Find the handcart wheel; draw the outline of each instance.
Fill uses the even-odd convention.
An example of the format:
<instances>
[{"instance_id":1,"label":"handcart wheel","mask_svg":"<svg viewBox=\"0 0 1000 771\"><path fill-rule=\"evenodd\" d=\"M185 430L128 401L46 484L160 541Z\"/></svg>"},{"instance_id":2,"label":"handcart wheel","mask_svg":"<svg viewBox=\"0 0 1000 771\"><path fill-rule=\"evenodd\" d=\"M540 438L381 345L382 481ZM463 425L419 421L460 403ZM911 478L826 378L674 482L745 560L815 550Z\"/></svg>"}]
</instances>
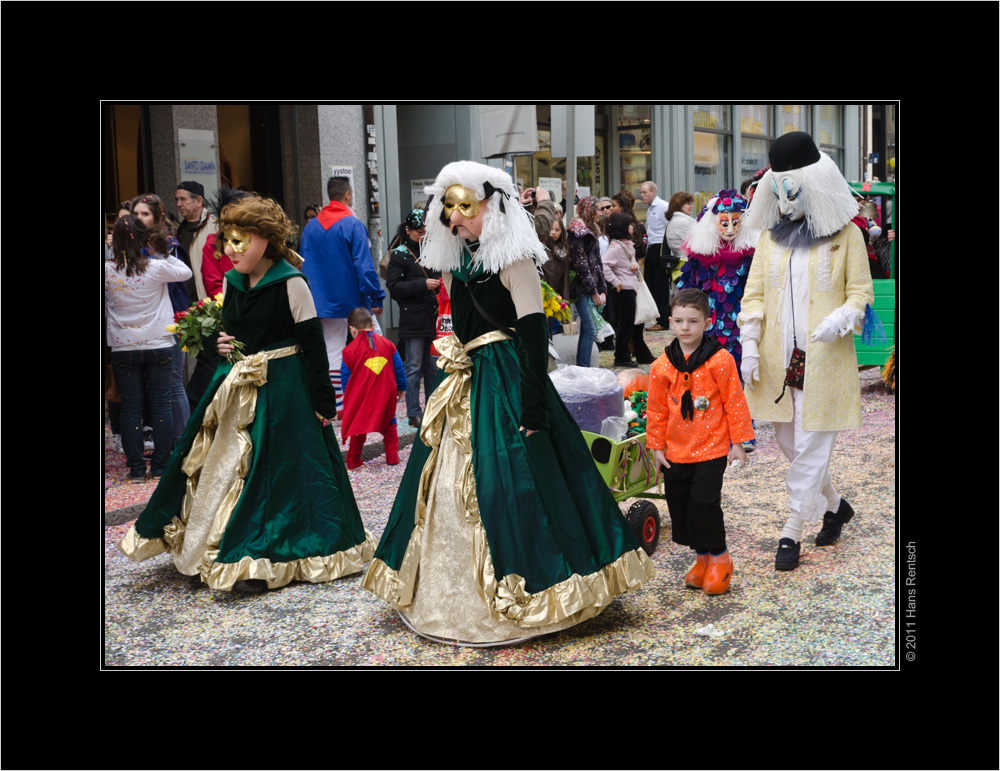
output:
<instances>
[{"instance_id":1,"label":"handcart wheel","mask_svg":"<svg viewBox=\"0 0 1000 771\"><path fill-rule=\"evenodd\" d=\"M652 555L657 547L660 535L660 516L659 511L653 503L647 500L639 500L629 508L626 518L631 530L648 555Z\"/></svg>"}]
</instances>

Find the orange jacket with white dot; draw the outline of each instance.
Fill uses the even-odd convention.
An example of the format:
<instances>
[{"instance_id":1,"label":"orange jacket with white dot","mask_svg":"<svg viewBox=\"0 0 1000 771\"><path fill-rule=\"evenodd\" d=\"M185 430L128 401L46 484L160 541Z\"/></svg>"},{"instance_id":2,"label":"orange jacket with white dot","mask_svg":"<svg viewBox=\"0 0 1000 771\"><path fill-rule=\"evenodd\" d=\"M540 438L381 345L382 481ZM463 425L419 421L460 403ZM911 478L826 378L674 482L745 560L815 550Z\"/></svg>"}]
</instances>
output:
<instances>
[{"instance_id":1,"label":"orange jacket with white dot","mask_svg":"<svg viewBox=\"0 0 1000 771\"><path fill-rule=\"evenodd\" d=\"M685 389L684 375L671 364L665 353L651 365L647 403L647 426L646 447L652 450L661 449L669 462L690 463L711 460L728 454L731 444L752 440L754 436L750 415L734 359L728 351L720 349L690 375L690 391L696 407L692 421L681 417L681 402ZM706 408L697 409L700 402Z\"/></svg>"}]
</instances>

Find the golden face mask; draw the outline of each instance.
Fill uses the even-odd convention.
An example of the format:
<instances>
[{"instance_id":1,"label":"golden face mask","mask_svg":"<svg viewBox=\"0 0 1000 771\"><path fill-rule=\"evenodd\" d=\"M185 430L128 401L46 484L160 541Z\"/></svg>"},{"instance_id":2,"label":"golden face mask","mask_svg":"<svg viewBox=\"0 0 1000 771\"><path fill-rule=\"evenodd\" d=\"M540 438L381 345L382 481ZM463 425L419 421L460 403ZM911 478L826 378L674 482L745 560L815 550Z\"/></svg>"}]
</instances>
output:
<instances>
[{"instance_id":1,"label":"golden face mask","mask_svg":"<svg viewBox=\"0 0 1000 771\"><path fill-rule=\"evenodd\" d=\"M249 248L251 241L250 234L233 229L223 230L223 235L224 247L228 246L232 248L235 253L243 253Z\"/></svg>"},{"instance_id":2,"label":"golden face mask","mask_svg":"<svg viewBox=\"0 0 1000 771\"><path fill-rule=\"evenodd\" d=\"M457 209L461 215L467 218L475 218L479 212L481 204L471 189L456 184L451 186L446 190L444 202L443 217L449 220L453 212Z\"/></svg>"}]
</instances>

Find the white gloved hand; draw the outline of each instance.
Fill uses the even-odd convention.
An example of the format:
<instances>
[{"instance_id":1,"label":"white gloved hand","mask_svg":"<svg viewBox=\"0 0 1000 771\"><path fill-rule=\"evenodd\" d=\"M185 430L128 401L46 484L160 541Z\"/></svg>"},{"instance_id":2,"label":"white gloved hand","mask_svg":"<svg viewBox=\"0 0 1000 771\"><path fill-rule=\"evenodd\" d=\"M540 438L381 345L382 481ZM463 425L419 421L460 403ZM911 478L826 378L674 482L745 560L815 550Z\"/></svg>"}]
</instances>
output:
<instances>
[{"instance_id":1,"label":"white gloved hand","mask_svg":"<svg viewBox=\"0 0 1000 771\"><path fill-rule=\"evenodd\" d=\"M759 356L748 356L745 347L741 361L740 370L743 377L744 384L752 389L756 381L759 381Z\"/></svg>"},{"instance_id":2,"label":"white gloved hand","mask_svg":"<svg viewBox=\"0 0 1000 771\"><path fill-rule=\"evenodd\" d=\"M840 335L840 330L838 324L829 317L823 319L819 326L813 334L810 342L833 343Z\"/></svg>"}]
</instances>

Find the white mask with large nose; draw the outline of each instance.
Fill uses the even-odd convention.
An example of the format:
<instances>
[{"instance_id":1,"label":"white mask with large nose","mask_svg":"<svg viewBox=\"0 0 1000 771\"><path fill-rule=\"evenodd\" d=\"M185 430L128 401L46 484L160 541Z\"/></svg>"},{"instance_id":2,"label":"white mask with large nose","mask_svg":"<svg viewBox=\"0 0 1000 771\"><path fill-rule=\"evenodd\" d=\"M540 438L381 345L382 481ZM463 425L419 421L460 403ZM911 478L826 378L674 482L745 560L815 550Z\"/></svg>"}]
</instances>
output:
<instances>
[{"instance_id":1,"label":"white mask with large nose","mask_svg":"<svg viewBox=\"0 0 1000 771\"><path fill-rule=\"evenodd\" d=\"M794 221L802 219L805 215L805 194L799 174L793 170L772 174L771 189L778 202L778 208L781 216Z\"/></svg>"}]
</instances>

